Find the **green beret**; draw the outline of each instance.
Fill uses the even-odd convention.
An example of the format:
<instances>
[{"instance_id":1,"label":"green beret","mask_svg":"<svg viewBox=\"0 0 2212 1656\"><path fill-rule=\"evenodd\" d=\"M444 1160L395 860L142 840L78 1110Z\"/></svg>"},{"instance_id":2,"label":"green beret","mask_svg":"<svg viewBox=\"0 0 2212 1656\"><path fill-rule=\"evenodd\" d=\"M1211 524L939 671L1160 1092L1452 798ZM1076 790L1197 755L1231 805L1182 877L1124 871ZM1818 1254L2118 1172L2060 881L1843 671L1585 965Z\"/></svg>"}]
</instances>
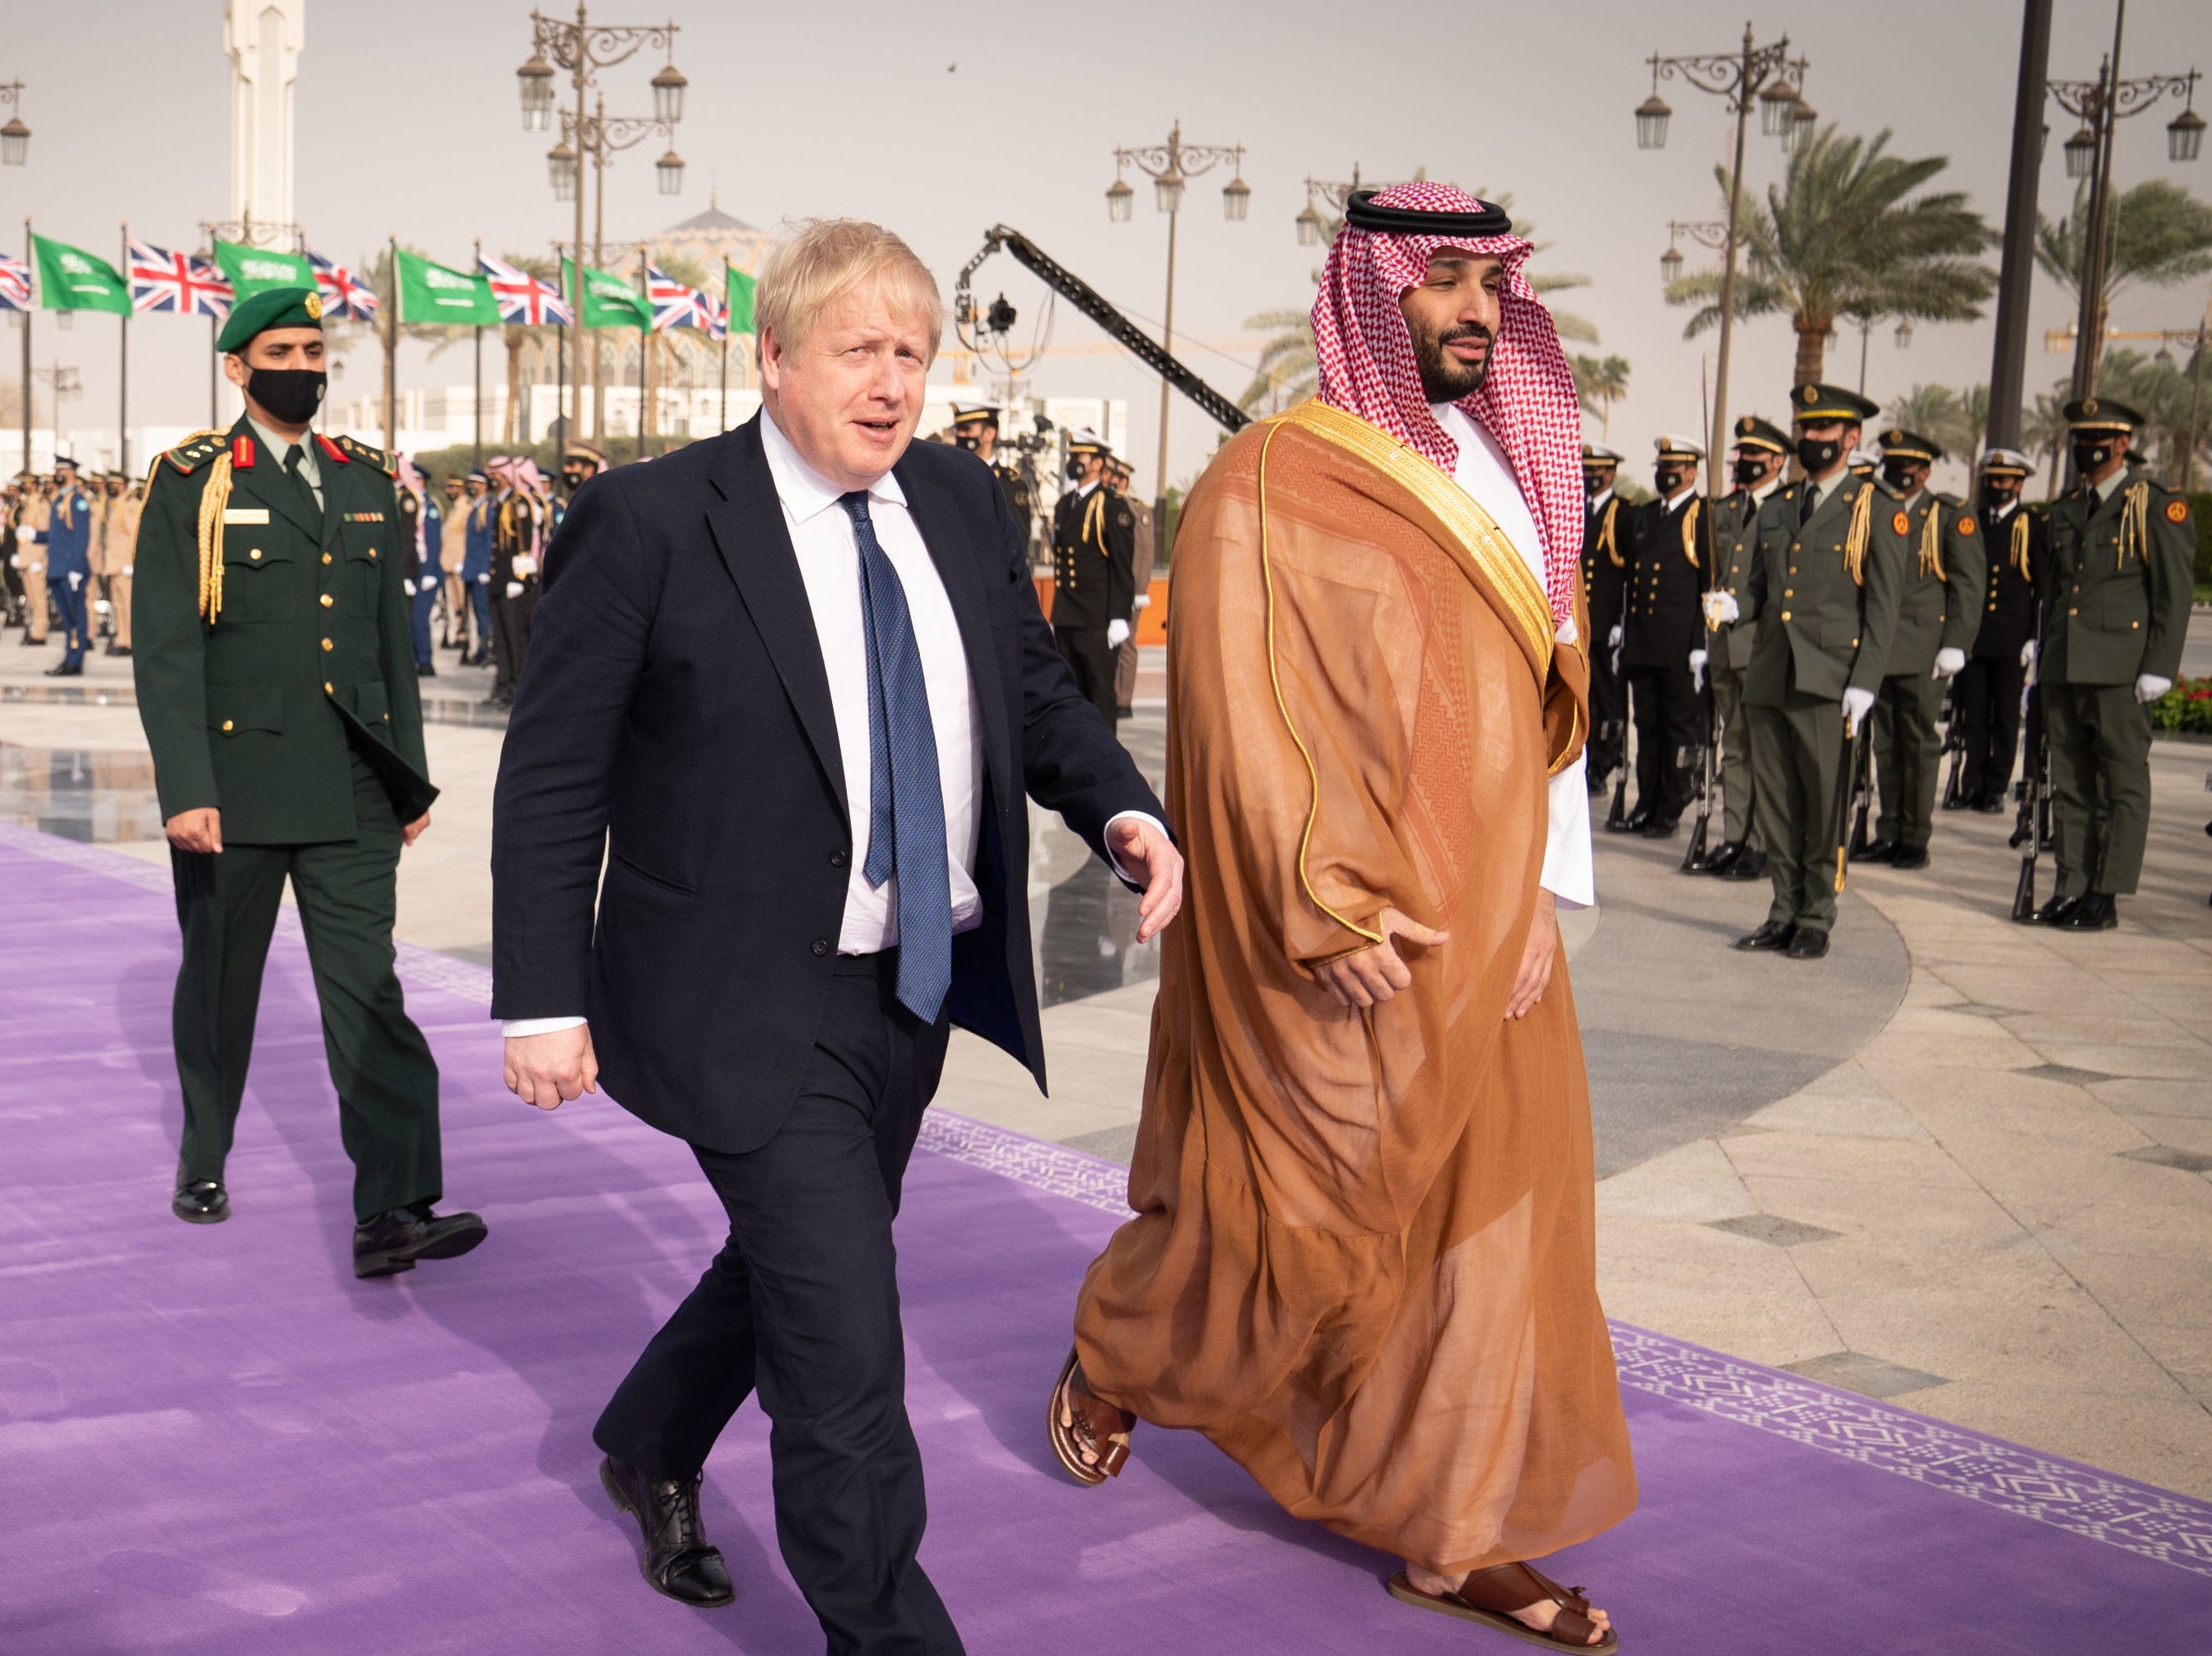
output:
<instances>
[{"instance_id":1,"label":"green beret","mask_svg":"<svg viewBox=\"0 0 2212 1656\"><path fill-rule=\"evenodd\" d=\"M217 339L218 352L227 354L242 350L256 336L270 329L299 327L321 329L323 307L319 290L313 288L285 288L265 289L236 304Z\"/></svg>"}]
</instances>

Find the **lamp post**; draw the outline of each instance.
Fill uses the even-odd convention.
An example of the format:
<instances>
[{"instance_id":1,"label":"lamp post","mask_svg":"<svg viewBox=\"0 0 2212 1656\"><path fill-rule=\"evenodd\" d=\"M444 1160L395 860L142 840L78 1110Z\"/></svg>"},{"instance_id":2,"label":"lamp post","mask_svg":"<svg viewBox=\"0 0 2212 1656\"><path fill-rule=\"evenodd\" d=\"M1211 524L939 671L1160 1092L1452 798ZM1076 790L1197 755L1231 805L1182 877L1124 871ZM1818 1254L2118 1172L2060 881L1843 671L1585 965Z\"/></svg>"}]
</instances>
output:
<instances>
[{"instance_id":1,"label":"lamp post","mask_svg":"<svg viewBox=\"0 0 2212 1656\"><path fill-rule=\"evenodd\" d=\"M525 131L544 131L552 127L556 70L567 70L574 98L574 109L562 111L562 141L548 157L549 174L556 201L574 201L574 293L575 339L570 356L579 365L576 405L580 414L584 274L584 198L578 175L583 154L592 155L595 173L603 173L605 152L585 140L594 134L594 118L586 113L586 93L595 85L600 70L623 63L647 46L670 55L670 60L651 82L655 119L644 128L669 132L671 147L660 165L661 192L672 195L680 188L683 164L672 148L672 129L682 115L687 81L672 63L676 25L610 25L590 22L584 0L579 0L573 21L532 11L532 54L516 71ZM604 389L599 351L592 352L593 433L604 429ZM567 435L574 436L580 422L572 414ZM562 149L568 148L565 192ZM592 264L601 262L596 236Z\"/></svg>"},{"instance_id":2,"label":"lamp post","mask_svg":"<svg viewBox=\"0 0 2212 1656\"><path fill-rule=\"evenodd\" d=\"M26 164L31 130L16 113L0 125L0 165L20 166ZM0 84L0 107L20 109L23 83L20 80Z\"/></svg>"},{"instance_id":3,"label":"lamp post","mask_svg":"<svg viewBox=\"0 0 2212 1656\"><path fill-rule=\"evenodd\" d=\"M1753 103L1759 104L1762 133L1779 138L1786 153L1795 154L1812 137L1818 115L1802 97L1808 60L1790 58L1788 37L1759 47L1749 22L1737 53L1651 58L1652 93L1635 111L1638 148L1653 150L1665 146L1672 113L1658 90L1661 80L1680 78L1701 91L1723 97L1735 121L1728 216L1723 237L1723 265L1711 430L1708 451L1709 490L1717 500L1723 491L1723 459L1727 443L1729 414L1727 402L1740 224L1741 186L1747 125Z\"/></svg>"},{"instance_id":4,"label":"lamp post","mask_svg":"<svg viewBox=\"0 0 2212 1656\"><path fill-rule=\"evenodd\" d=\"M562 112L562 142L549 158L549 170L559 167L558 154L574 144L573 155L590 156L592 170L593 218L592 265L603 269L605 256L604 238L605 173L611 156L658 135L672 145L655 166L660 194L679 192L684 163L672 148L672 124L657 118L605 116L603 98L595 98L594 112L580 122L565 111ZM605 434L605 387L599 346L595 341L592 355L593 430ZM580 268L577 281L577 326L583 323L582 296L583 277ZM576 190L578 216L582 217L581 186Z\"/></svg>"},{"instance_id":5,"label":"lamp post","mask_svg":"<svg viewBox=\"0 0 2212 1656\"><path fill-rule=\"evenodd\" d=\"M2063 147L2068 176L2090 181L2090 213L2082 239L2075 359L2072 376L2072 393L2077 399L2094 394L2102 356L2104 297L2109 243L2112 165L2118 119L2148 111L2170 93L2185 96L2185 111L2166 126L2170 161L2193 161L2200 156L2205 123L2193 110L2193 93L2199 76L2193 67L2185 74L2158 74L2130 79L2119 78L2126 0L2117 0L2112 46L2094 81L2049 81L2048 94L2063 111L2081 119L2081 126Z\"/></svg>"},{"instance_id":6,"label":"lamp post","mask_svg":"<svg viewBox=\"0 0 2212 1656\"><path fill-rule=\"evenodd\" d=\"M1305 205L1296 216L1295 222L1300 246L1328 246L1341 226L1342 216L1351 193L1364 186L1358 162L1355 161L1349 180L1319 180L1310 176L1304 180L1306 195Z\"/></svg>"},{"instance_id":7,"label":"lamp post","mask_svg":"<svg viewBox=\"0 0 2212 1656\"><path fill-rule=\"evenodd\" d=\"M1131 165L1153 180L1157 209L1169 216L1166 284L1162 347L1171 353L1176 225L1188 180L1227 161L1232 167L1232 180L1222 191L1224 217L1231 222L1243 222L1249 211L1250 191L1240 176L1243 146L1207 146L1187 144L1182 140L1178 119L1164 144L1134 148L1115 147L1116 178L1106 192L1110 221L1127 222L1132 214L1133 191L1121 174ZM1156 520L1165 528L1170 386L1164 375L1161 381L1156 498Z\"/></svg>"}]
</instances>

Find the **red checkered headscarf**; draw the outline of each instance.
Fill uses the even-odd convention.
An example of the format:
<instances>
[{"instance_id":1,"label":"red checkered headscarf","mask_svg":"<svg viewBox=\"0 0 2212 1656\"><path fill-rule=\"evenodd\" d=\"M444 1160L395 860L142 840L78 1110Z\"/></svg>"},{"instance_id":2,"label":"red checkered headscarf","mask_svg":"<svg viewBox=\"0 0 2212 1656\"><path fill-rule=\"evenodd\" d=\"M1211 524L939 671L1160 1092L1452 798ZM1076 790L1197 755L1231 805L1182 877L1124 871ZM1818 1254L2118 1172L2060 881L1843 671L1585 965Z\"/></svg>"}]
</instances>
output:
<instances>
[{"instance_id":1,"label":"red checkered headscarf","mask_svg":"<svg viewBox=\"0 0 2212 1656\"><path fill-rule=\"evenodd\" d=\"M1458 460L1458 445L1433 417L1419 377L1410 330L1400 307L1403 295L1426 280L1430 260L1439 249L1453 248L1502 259L1504 277L1499 328L1482 387L1456 406L1492 434L1511 463L1541 539L1547 599L1557 626L1571 618L1586 513L1580 455L1581 405L1551 316L1522 272L1533 245L1521 236L1395 234L1357 228L1347 223L1331 246L1311 319L1319 368L1321 399L1383 430L1451 474ZM1376 193L1373 205L1445 212L1487 213L1489 206L1448 185L1415 181Z\"/></svg>"}]
</instances>

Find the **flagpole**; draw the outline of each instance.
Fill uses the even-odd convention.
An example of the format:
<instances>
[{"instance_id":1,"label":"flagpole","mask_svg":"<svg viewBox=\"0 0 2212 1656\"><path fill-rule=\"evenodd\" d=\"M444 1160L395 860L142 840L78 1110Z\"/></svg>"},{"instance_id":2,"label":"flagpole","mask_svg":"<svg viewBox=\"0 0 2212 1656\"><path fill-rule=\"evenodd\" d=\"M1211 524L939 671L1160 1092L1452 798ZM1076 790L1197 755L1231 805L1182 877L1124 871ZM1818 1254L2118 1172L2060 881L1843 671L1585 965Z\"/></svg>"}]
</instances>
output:
<instances>
[{"instance_id":1,"label":"flagpole","mask_svg":"<svg viewBox=\"0 0 2212 1656\"><path fill-rule=\"evenodd\" d=\"M729 338L727 299L726 293L723 338L720 342L720 429L726 433L728 429L727 410Z\"/></svg>"},{"instance_id":2,"label":"flagpole","mask_svg":"<svg viewBox=\"0 0 2212 1656\"><path fill-rule=\"evenodd\" d=\"M128 442L128 324L131 317L128 271L131 265L127 232L127 220L121 222L122 268L125 273L125 291L126 307L119 320L118 405L118 470L127 475L131 470Z\"/></svg>"},{"instance_id":3,"label":"flagpole","mask_svg":"<svg viewBox=\"0 0 2212 1656\"><path fill-rule=\"evenodd\" d=\"M639 253L641 287L646 295L646 326L641 332L640 345L638 421L636 440L636 455L641 460L646 456L646 395L647 353L653 333L650 287L645 273L647 260L645 250L641 247Z\"/></svg>"},{"instance_id":4,"label":"flagpole","mask_svg":"<svg viewBox=\"0 0 2212 1656\"><path fill-rule=\"evenodd\" d=\"M19 472L28 472L33 469L32 451L33 412L32 399L33 370L32 326L35 314L35 307L27 296L23 314L23 333L21 361L22 447ZM37 280L31 216L25 216L25 265L33 281Z\"/></svg>"},{"instance_id":5,"label":"flagpole","mask_svg":"<svg viewBox=\"0 0 2212 1656\"><path fill-rule=\"evenodd\" d=\"M574 425L565 411L567 387L566 379L568 328L556 326L556 391L555 425L560 431L559 443L563 447L576 438ZM556 470L560 463L561 455L557 447L552 459ZM564 288L568 284L556 275L556 286ZM558 263L558 250L556 245L556 271Z\"/></svg>"},{"instance_id":6,"label":"flagpole","mask_svg":"<svg viewBox=\"0 0 2212 1656\"><path fill-rule=\"evenodd\" d=\"M387 314L385 344L385 371L384 444L387 453L397 450L396 358L397 330L401 301L401 276L397 262L396 234L388 238L388 270L391 287L390 310Z\"/></svg>"},{"instance_id":7,"label":"flagpole","mask_svg":"<svg viewBox=\"0 0 2212 1656\"><path fill-rule=\"evenodd\" d=\"M481 471L483 464L482 365L483 326L480 322L474 328L474 390L472 402L474 467ZM482 271L481 237L475 241L476 267L478 272Z\"/></svg>"}]
</instances>

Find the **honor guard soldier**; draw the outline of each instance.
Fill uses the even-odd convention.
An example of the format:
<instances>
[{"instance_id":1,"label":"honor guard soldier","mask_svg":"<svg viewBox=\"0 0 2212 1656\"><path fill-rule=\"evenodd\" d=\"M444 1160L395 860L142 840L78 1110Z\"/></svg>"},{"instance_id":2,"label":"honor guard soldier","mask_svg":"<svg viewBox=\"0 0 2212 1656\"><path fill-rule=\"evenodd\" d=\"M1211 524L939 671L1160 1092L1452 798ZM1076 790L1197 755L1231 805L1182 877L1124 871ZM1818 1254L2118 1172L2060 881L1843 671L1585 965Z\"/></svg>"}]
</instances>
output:
<instances>
[{"instance_id":1,"label":"honor guard soldier","mask_svg":"<svg viewBox=\"0 0 2212 1656\"><path fill-rule=\"evenodd\" d=\"M27 624L21 570L23 545L28 543L27 531L22 530L27 487L35 481L26 472L0 486L0 587L5 593L4 615L0 615L0 624L9 626Z\"/></svg>"},{"instance_id":2,"label":"honor guard soldier","mask_svg":"<svg viewBox=\"0 0 2212 1656\"><path fill-rule=\"evenodd\" d=\"M1758 630L1756 622L1741 622L1733 626L1709 630L1693 667L1702 666L1722 734L1719 759L1723 799L1723 842L1708 859L1705 871L1720 877L1748 880L1765 877L1766 861L1755 839L1748 718L1742 701L1744 683ZM1757 416L1745 415L1735 422L1736 446L1730 459L1735 489L1713 508L1713 564L1701 607L1708 618L1714 612L1714 594L1726 593L1740 605L1756 551L1758 516L1766 500L1781 486L1790 448L1789 437L1777 427Z\"/></svg>"},{"instance_id":3,"label":"honor guard soldier","mask_svg":"<svg viewBox=\"0 0 2212 1656\"><path fill-rule=\"evenodd\" d=\"M548 506L549 523L545 538L546 551L540 556L550 556L552 537L560 527L576 493L586 481L607 469L605 454L592 443L572 439L562 449L560 471L560 487L554 494Z\"/></svg>"},{"instance_id":4,"label":"honor guard soldier","mask_svg":"<svg viewBox=\"0 0 2212 1656\"><path fill-rule=\"evenodd\" d=\"M1068 452L1073 487L1062 495L1055 508L1054 527L1054 594L1052 622L1058 651L1069 666L1080 692L1113 727L1117 721L1115 681L1115 654L1133 633L1135 521L1127 502L1113 495L1103 484L1111 450L1094 433L1084 429L1072 434Z\"/></svg>"},{"instance_id":5,"label":"honor guard soldier","mask_svg":"<svg viewBox=\"0 0 2212 1656\"><path fill-rule=\"evenodd\" d=\"M64 648L64 660L44 676L81 676L88 639L91 535L96 526L94 501L79 479L76 460L58 455L55 464L52 491L45 527L34 532L34 539L43 554L45 590L53 627L62 633Z\"/></svg>"},{"instance_id":6,"label":"honor guard soldier","mask_svg":"<svg viewBox=\"0 0 2212 1656\"><path fill-rule=\"evenodd\" d=\"M486 1233L476 1215L434 1215L441 1184L437 1065L404 1008L392 940L399 853L427 826L431 801L404 600L392 464L380 451L309 429L325 391L320 300L313 289L280 289L255 295L236 306L217 340L227 377L243 392L246 412L227 431L206 430L166 453L154 466L137 553L134 678L168 839L183 943L172 1026L185 1111L173 1212L191 1223L228 1217L224 1172L248 1069L264 959L288 877L302 920L346 1151L355 1165L355 1275L378 1276L468 1251Z\"/></svg>"},{"instance_id":7,"label":"honor guard soldier","mask_svg":"<svg viewBox=\"0 0 2212 1656\"><path fill-rule=\"evenodd\" d=\"M2058 881L2055 895L2034 916L2039 922L2078 929L2105 929L2117 925L2116 898L2136 891L2150 816L2149 703L2170 690L2179 670L2192 602L2195 539L2187 502L2128 464L2127 452L2142 417L2123 405L2094 396L2065 405L2077 484L2050 510L2051 548L2035 581L2042 594L2040 635L2026 650L2040 691L2053 790Z\"/></svg>"},{"instance_id":8,"label":"honor guard soldier","mask_svg":"<svg viewBox=\"0 0 2212 1656\"><path fill-rule=\"evenodd\" d=\"M1699 600L1711 564L1711 517L1696 484L1704 449L1686 437L1657 438L1654 478L1658 498L1640 508L1626 577L1620 659L1636 732L1637 805L1620 827L1656 839L1671 837L1690 799L1690 780L1682 755L1706 740L1705 721L1690 659L1705 641Z\"/></svg>"},{"instance_id":9,"label":"honor guard soldier","mask_svg":"<svg viewBox=\"0 0 2212 1656\"><path fill-rule=\"evenodd\" d=\"M1107 486L1128 506L1135 525L1133 565L1133 630L1141 612L1151 606L1149 588L1157 556L1157 530L1152 506L1132 495L1133 468L1127 460L1117 456L1109 462ZM1139 646L1133 633L1116 652L1115 696L1119 716L1131 717L1139 662Z\"/></svg>"},{"instance_id":10,"label":"honor guard soldier","mask_svg":"<svg viewBox=\"0 0 2212 1656\"><path fill-rule=\"evenodd\" d=\"M462 666L490 665L494 636L490 600L492 567L496 532L490 478L483 470L471 470L466 478L467 508L463 520L465 557L459 572L467 613L474 618L475 648L472 655L464 642Z\"/></svg>"},{"instance_id":11,"label":"honor guard soldier","mask_svg":"<svg viewBox=\"0 0 2212 1656\"><path fill-rule=\"evenodd\" d=\"M143 484L118 473L116 490L108 504L106 531L108 590L112 607L114 634L106 651L111 656L127 658L132 655L131 604L135 579L135 546L143 505Z\"/></svg>"},{"instance_id":12,"label":"honor guard soldier","mask_svg":"<svg viewBox=\"0 0 2212 1656\"><path fill-rule=\"evenodd\" d=\"M1006 464L995 454L1000 432L1000 415L997 408L989 405L956 403L951 426L953 442L975 454L989 466L999 483L1014 520L1022 531L1024 547L1028 546L1036 514L1035 491L1016 466Z\"/></svg>"},{"instance_id":13,"label":"honor guard soldier","mask_svg":"<svg viewBox=\"0 0 2212 1656\"><path fill-rule=\"evenodd\" d=\"M1972 510L1928 486L1931 466L1944 455L1939 445L1920 434L1893 429L1881 434L1881 484L1893 531L1905 548L1897 618L1873 715L1872 736L1881 816L1876 835L1862 853L1863 859L1909 869L1927 867L1942 745L1938 726L1945 684L1965 667L1982 619L1988 568L1978 543L1978 527Z\"/></svg>"},{"instance_id":14,"label":"honor guard soldier","mask_svg":"<svg viewBox=\"0 0 2212 1656\"><path fill-rule=\"evenodd\" d=\"M1954 715L1962 730L1961 803L1985 814L2002 812L2010 786L2021 720L2021 702L2026 677L2023 651L2036 635L2037 591L2033 575L2049 557L2050 533L2047 517L2020 504L2023 482L2034 468L2026 454L2002 447L1989 450L1982 460L1975 541L1985 567L1984 615L1965 667L1953 682Z\"/></svg>"},{"instance_id":15,"label":"honor guard soldier","mask_svg":"<svg viewBox=\"0 0 2212 1656\"><path fill-rule=\"evenodd\" d=\"M398 457L395 478L402 549L403 590L408 606L410 640L418 677L435 677L431 623L439 584L433 574L441 528L441 515L425 473L406 457Z\"/></svg>"},{"instance_id":16,"label":"honor guard soldier","mask_svg":"<svg viewBox=\"0 0 2212 1656\"><path fill-rule=\"evenodd\" d=\"M489 461L488 469L494 480L491 516L493 533L489 588L492 618L494 683L484 704L502 709L511 707L528 646L530 625L538 595L538 502L528 485L537 476L534 464L510 455Z\"/></svg>"},{"instance_id":17,"label":"honor guard soldier","mask_svg":"<svg viewBox=\"0 0 2212 1656\"><path fill-rule=\"evenodd\" d=\"M1744 700L1750 721L1755 833L1766 855L1773 896L1767 920L1735 946L1810 959L1827 953L1842 876L1838 854L1847 744L1874 703L1897 607L1902 546L1886 514L1876 513L1879 486L1850 472L1847 460L1876 404L1837 387L1809 383L1793 389L1794 453L1806 476L1770 495L1759 511L1753 560L1741 597L1716 594L1711 616L1717 628L1759 622L1745 680Z\"/></svg>"},{"instance_id":18,"label":"honor guard soldier","mask_svg":"<svg viewBox=\"0 0 2212 1656\"><path fill-rule=\"evenodd\" d=\"M1606 447L1584 444L1582 456L1586 498L1585 535L1581 559L1583 606L1589 637L1595 642L1590 667L1587 781L1590 794L1602 792L1613 770L1624 761L1628 703L1618 668L1620 632L1624 612L1628 554L1633 548L1632 511L1614 491L1620 454Z\"/></svg>"}]
</instances>

